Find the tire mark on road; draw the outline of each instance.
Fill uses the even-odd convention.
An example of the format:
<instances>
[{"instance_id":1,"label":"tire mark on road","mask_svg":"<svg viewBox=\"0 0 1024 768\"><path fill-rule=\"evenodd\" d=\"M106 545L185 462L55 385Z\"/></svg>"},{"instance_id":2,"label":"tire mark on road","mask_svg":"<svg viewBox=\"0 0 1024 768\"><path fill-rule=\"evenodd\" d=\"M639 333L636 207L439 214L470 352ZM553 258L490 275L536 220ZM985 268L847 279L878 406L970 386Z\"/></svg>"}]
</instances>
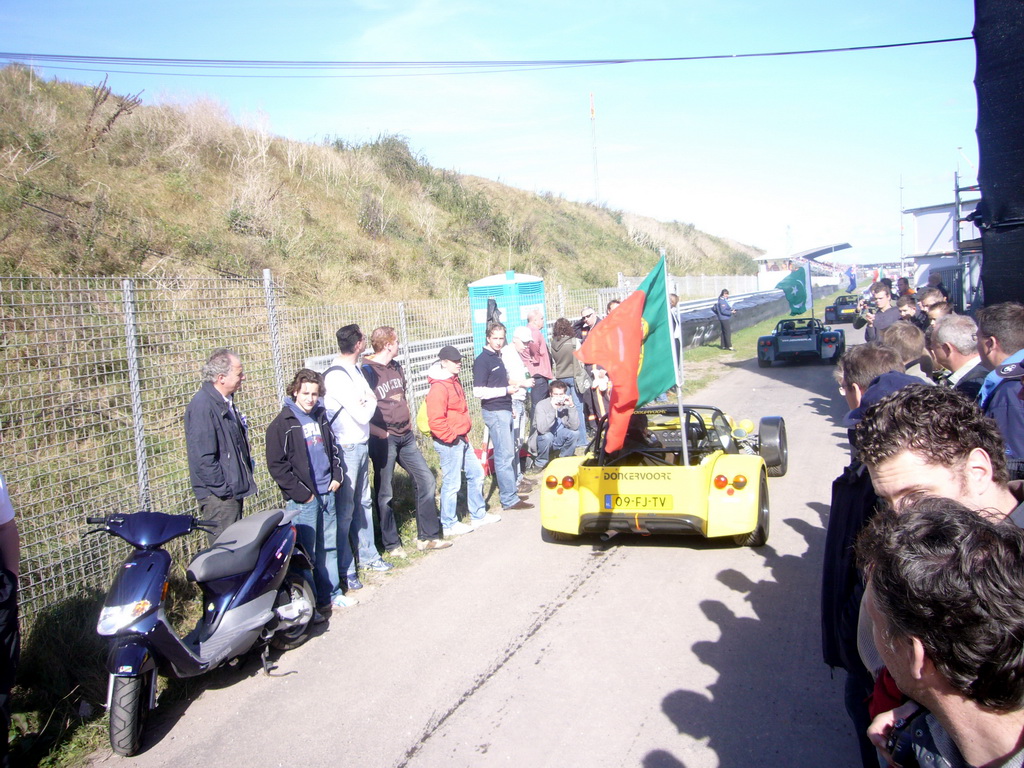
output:
<instances>
[{"instance_id":1,"label":"tire mark on road","mask_svg":"<svg viewBox=\"0 0 1024 768\"><path fill-rule=\"evenodd\" d=\"M541 608L541 612L524 633L506 647L504 654L462 694L452 706L435 720L429 723L415 744L408 749L403 759L394 768L406 768L423 747L441 728L452 717L488 682L510 662L526 645L582 588L597 572L618 555L619 547L596 548L564 593Z\"/></svg>"}]
</instances>

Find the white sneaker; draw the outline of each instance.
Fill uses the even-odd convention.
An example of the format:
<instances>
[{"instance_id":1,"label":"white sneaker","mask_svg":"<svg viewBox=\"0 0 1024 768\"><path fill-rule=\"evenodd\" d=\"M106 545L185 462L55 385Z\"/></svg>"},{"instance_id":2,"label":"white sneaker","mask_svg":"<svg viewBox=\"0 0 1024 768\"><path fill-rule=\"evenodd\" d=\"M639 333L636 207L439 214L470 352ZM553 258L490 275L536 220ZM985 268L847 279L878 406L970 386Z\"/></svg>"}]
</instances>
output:
<instances>
[{"instance_id":1,"label":"white sneaker","mask_svg":"<svg viewBox=\"0 0 1024 768\"><path fill-rule=\"evenodd\" d=\"M475 530L475 527L457 520L451 527L447 527L443 529L444 536L460 535L469 533Z\"/></svg>"},{"instance_id":2,"label":"white sneaker","mask_svg":"<svg viewBox=\"0 0 1024 768\"><path fill-rule=\"evenodd\" d=\"M339 594L332 599L332 606L339 608L346 608L353 607L358 604L358 600L354 598L348 597L342 594Z\"/></svg>"},{"instance_id":3,"label":"white sneaker","mask_svg":"<svg viewBox=\"0 0 1024 768\"><path fill-rule=\"evenodd\" d=\"M475 529L490 524L499 522L502 518L499 514L491 513L485 513L484 517L477 519L472 519L471 524L473 529Z\"/></svg>"}]
</instances>

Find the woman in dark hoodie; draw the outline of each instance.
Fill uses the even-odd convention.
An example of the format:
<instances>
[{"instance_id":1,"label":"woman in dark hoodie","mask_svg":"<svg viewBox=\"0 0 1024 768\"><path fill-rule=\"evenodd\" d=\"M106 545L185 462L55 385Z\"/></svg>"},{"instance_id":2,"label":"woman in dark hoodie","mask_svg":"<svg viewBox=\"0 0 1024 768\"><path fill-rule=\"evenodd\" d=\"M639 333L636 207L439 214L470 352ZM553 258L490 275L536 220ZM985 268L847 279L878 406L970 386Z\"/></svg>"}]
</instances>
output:
<instances>
[{"instance_id":1,"label":"woman in dark hoodie","mask_svg":"<svg viewBox=\"0 0 1024 768\"><path fill-rule=\"evenodd\" d=\"M289 386L282 410L266 430L266 459L269 472L281 489L288 509L299 509L299 514L295 521L300 541L314 560L314 578L318 610L355 605L357 601L342 594L339 574L347 571L339 568L337 538L338 534L335 494L342 482L342 471L330 426L321 399L324 393L323 377L310 369L300 369Z\"/></svg>"},{"instance_id":2,"label":"woman in dark hoodie","mask_svg":"<svg viewBox=\"0 0 1024 768\"><path fill-rule=\"evenodd\" d=\"M586 421L583 417L583 405L580 393L576 385L576 378L581 365L574 353L577 348L577 341L572 324L567 318L558 318L554 323L549 349L554 377L566 384L568 393L572 398L580 418L580 425L577 445L587 445Z\"/></svg>"}]
</instances>

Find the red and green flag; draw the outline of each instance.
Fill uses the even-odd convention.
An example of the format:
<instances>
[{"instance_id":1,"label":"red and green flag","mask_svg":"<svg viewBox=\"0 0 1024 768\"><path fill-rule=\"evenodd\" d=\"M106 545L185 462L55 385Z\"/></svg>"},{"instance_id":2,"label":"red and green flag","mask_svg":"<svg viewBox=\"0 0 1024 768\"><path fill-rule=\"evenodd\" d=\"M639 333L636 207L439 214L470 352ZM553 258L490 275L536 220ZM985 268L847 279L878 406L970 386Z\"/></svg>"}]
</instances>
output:
<instances>
[{"instance_id":1,"label":"red and green flag","mask_svg":"<svg viewBox=\"0 0 1024 768\"><path fill-rule=\"evenodd\" d=\"M605 450L611 452L620 449L623 445L631 416L637 404L649 402L676 385L676 369L668 302L665 257L658 264L634 292L591 330L581 348L575 354L584 363L600 365L606 369L612 383Z\"/></svg>"}]
</instances>

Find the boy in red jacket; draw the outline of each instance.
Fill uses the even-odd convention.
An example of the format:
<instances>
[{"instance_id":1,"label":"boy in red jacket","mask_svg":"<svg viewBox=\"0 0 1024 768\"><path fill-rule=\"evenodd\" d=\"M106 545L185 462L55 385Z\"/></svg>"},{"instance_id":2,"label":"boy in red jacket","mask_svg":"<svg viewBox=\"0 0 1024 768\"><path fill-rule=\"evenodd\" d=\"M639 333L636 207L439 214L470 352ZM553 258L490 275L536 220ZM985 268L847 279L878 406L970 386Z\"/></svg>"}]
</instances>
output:
<instances>
[{"instance_id":1,"label":"boy in red jacket","mask_svg":"<svg viewBox=\"0 0 1024 768\"><path fill-rule=\"evenodd\" d=\"M454 346L446 346L439 351L439 358L428 371L427 377L430 388L426 398L427 415L434 447L439 456L442 475L440 517L444 535L458 535L471 532L481 526L500 521L500 515L488 513L482 493L484 471L469 442L468 436L471 429L471 424L466 397L458 376L462 366L462 356ZM456 507L463 469L467 479L467 503L470 513L470 524L458 521Z\"/></svg>"}]
</instances>

